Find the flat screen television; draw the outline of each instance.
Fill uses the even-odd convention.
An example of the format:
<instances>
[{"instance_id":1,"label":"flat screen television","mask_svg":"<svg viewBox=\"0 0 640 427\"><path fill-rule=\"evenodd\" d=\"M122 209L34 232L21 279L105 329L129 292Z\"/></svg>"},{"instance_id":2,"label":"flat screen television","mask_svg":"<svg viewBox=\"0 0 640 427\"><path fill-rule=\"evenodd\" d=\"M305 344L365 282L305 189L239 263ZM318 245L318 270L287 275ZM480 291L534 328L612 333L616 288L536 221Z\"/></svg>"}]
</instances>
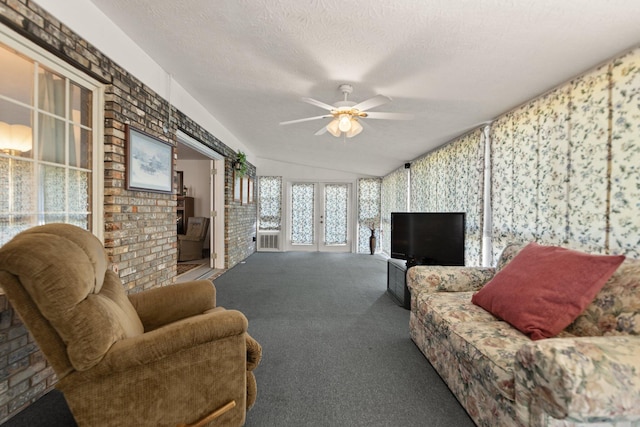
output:
<instances>
[{"instance_id":1,"label":"flat screen television","mask_svg":"<svg viewBox=\"0 0 640 427\"><path fill-rule=\"evenodd\" d=\"M391 217L391 258L407 260L407 265L433 265L464 266L465 230L465 212L457 212L433 213L429 212L392 212Z\"/></svg>"}]
</instances>

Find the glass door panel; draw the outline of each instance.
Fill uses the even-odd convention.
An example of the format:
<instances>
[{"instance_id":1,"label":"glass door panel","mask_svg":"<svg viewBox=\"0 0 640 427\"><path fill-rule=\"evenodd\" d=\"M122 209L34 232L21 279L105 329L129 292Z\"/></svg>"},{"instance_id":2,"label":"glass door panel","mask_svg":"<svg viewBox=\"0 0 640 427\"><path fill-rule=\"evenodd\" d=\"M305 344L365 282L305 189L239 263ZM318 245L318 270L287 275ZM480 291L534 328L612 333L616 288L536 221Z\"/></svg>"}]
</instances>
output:
<instances>
[{"instance_id":1,"label":"glass door panel","mask_svg":"<svg viewBox=\"0 0 640 427\"><path fill-rule=\"evenodd\" d=\"M292 183L290 194L290 213L289 217L290 249L305 251L351 251L351 246L349 236L350 184L342 183L335 184L321 183Z\"/></svg>"},{"instance_id":2,"label":"glass door panel","mask_svg":"<svg viewBox=\"0 0 640 427\"><path fill-rule=\"evenodd\" d=\"M291 190L291 245L301 245L310 246L316 244L315 237L315 184L311 183L293 183Z\"/></svg>"},{"instance_id":3,"label":"glass door panel","mask_svg":"<svg viewBox=\"0 0 640 427\"><path fill-rule=\"evenodd\" d=\"M348 241L348 184L326 184L324 187L324 213L323 242L324 246L342 246L347 245Z\"/></svg>"}]
</instances>

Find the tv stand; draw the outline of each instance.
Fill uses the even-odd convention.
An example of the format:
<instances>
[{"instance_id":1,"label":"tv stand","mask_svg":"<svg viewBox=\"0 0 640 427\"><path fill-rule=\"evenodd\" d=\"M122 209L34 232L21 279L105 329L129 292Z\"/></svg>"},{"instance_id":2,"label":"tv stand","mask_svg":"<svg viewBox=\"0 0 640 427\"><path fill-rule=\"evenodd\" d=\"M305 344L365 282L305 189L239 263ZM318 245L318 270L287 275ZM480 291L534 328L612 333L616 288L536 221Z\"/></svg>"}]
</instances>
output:
<instances>
[{"instance_id":1,"label":"tv stand","mask_svg":"<svg viewBox=\"0 0 640 427\"><path fill-rule=\"evenodd\" d=\"M416 264L414 263L410 264L409 261L405 262L401 260L391 258L388 259L387 286L387 291L389 294L398 304L406 309L410 309L411 307L410 293L406 283L406 275L407 269Z\"/></svg>"}]
</instances>

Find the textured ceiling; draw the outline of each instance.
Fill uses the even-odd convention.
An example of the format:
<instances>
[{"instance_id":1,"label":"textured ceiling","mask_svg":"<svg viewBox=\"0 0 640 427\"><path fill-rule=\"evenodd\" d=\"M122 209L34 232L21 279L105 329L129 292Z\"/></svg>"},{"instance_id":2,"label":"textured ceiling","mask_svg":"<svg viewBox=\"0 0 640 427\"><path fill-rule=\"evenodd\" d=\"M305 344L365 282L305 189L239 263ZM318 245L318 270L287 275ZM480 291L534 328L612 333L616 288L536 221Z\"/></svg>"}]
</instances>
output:
<instances>
[{"instance_id":1,"label":"textured ceiling","mask_svg":"<svg viewBox=\"0 0 640 427\"><path fill-rule=\"evenodd\" d=\"M257 163L264 158L379 177L476 126L640 43L640 0L352 0L191 0L187 2L171 0L91 0L249 149ZM416 115L413 121L368 120L364 132L350 140L315 134L329 119L279 126L278 122L325 114L324 110L300 101L307 96L331 104L342 99L338 86L348 82L355 88L349 100L358 102L383 93L394 101L370 111L406 112Z\"/></svg>"}]
</instances>

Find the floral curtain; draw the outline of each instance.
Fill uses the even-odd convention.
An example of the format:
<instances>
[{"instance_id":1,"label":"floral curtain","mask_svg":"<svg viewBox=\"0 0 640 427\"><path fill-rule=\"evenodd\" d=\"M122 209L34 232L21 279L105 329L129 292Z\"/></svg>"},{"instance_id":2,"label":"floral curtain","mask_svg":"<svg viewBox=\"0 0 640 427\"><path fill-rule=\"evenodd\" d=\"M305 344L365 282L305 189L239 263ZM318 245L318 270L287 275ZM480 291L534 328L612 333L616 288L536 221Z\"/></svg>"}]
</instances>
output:
<instances>
[{"instance_id":1,"label":"floral curtain","mask_svg":"<svg viewBox=\"0 0 640 427\"><path fill-rule=\"evenodd\" d=\"M281 229L282 181L282 177L278 176L259 176L258 181L258 230L263 231L275 231Z\"/></svg>"},{"instance_id":2,"label":"floral curtain","mask_svg":"<svg viewBox=\"0 0 640 427\"><path fill-rule=\"evenodd\" d=\"M408 209L408 169L400 168L386 176L382 179L381 190L381 207L380 244L381 250L387 254L391 254L390 230L391 212L406 212Z\"/></svg>"},{"instance_id":3,"label":"floral curtain","mask_svg":"<svg viewBox=\"0 0 640 427\"><path fill-rule=\"evenodd\" d=\"M466 212L465 264L469 266L480 266L482 259L482 228L484 211L483 207L484 165L484 138L481 130L477 129L453 141L449 144L413 162L411 166L410 195L410 211L415 212Z\"/></svg>"},{"instance_id":4,"label":"floral curtain","mask_svg":"<svg viewBox=\"0 0 640 427\"><path fill-rule=\"evenodd\" d=\"M611 125L611 187L609 227L609 248L612 253L623 253L630 257L640 258L640 48L612 62L611 68L611 108L612 112Z\"/></svg>"},{"instance_id":5,"label":"floral curtain","mask_svg":"<svg viewBox=\"0 0 640 427\"><path fill-rule=\"evenodd\" d=\"M594 253L620 253L636 258L640 255L640 106L640 48L604 65L497 119L491 126L491 199L493 254L494 260L509 242L535 240L543 244L554 244Z\"/></svg>"},{"instance_id":6,"label":"floral curtain","mask_svg":"<svg viewBox=\"0 0 640 427\"><path fill-rule=\"evenodd\" d=\"M379 178L363 178L358 180L358 244L357 253L370 253L369 239L373 230L377 238L379 234L381 198L381 184L382 180ZM378 247L381 239L377 239Z\"/></svg>"}]
</instances>

